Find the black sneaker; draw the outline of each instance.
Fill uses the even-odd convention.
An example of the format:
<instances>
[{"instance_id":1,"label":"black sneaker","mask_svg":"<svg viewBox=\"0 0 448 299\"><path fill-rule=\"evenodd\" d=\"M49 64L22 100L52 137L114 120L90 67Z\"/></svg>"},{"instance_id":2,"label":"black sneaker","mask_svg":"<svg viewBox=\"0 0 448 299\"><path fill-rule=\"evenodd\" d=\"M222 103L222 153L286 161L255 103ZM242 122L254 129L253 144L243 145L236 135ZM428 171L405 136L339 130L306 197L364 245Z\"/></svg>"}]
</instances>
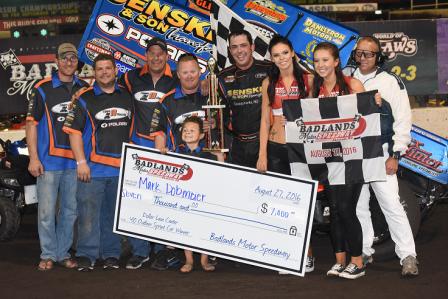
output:
<instances>
[{"instance_id":1,"label":"black sneaker","mask_svg":"<svg viewBox=\"0 0 448 299\"><path fill-rule=\"evenodd\" d=\"M81 257L77 257L77 261L78 267L77 265L77 270L81 272L89 272L93 270L94 268L94 263L91 262L89 258L83 256Z\"/></svg>"},{"instance_id":2,"label":"black sneaker","mask_svg":"<svg viewBox=\"0 0 448 299\"><path fill-rule=\"evenodd\" d=\"M359 268L358 267L356 264L350 263L344 270L343 272L339 274L339 278L340 277L348 279L356 279L365 275L365 267Z\"/></svg>"},{"instance_id":3,"label":"black sneaker","mask_svg":"<svg viewBox=\"0 0 448 299\"><path fill-rule=\"evenodd\" d=\"M134 255L128 260L128 261L126 265L126 269L132 269L132 270L141 268L144 263L148 261L149 261L149 257L145 257Z\"/></svg>"},{"instance_id":4,"label":"black sneaker","mask_svg":"<svg viewBox=\"0 0 448 299\"><path fill-rule=\"evenodd\" d=\"M338 276L343 272L345 268L346 267L341 264L337 263L333 265L331 269L327 272L327 276Z\"/></svg>"},{"instance_id":5,"label":"black sneaker","mask_svg":"<svg viewBox=\"0 0 448 299\"><path fill-rule=\"evenodd\" d=\"M155 259L151 265L151 268L158 270L165 270L179 266L181 262L180 261L176 254L175 250L173 249L166 249L159 251L156 256Z\"/></svg>"},{"instance_id":6,"label":"black sneaker","mask_svg":"<svg viewBox=\"0 0 448 299\"><path fill-rule=\"evenodd\" d=\"M113 257L109 257L104 260L103 270L109 270L118 269L119 267L118 259Z\"/></svg>"}]
</instances>

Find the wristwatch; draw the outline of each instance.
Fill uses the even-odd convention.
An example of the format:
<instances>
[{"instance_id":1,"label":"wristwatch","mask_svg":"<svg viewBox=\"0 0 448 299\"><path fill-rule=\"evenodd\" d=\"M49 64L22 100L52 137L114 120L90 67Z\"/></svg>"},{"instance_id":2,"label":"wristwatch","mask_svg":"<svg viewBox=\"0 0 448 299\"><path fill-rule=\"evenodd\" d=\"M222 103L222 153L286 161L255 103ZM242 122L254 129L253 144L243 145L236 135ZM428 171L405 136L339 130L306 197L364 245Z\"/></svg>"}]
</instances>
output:
<instances>
[{"instance_id":1,"label":"wristwatch","mask_svg":"<svg viewBox=\"0 0 448 299\"><path fill-rule=\"evenodd\" d=\"M401 156L400 152L398 151L394 152L393 151L392 158L393 158L397 160L399 160Z\"/></svg>"}]
</instances>

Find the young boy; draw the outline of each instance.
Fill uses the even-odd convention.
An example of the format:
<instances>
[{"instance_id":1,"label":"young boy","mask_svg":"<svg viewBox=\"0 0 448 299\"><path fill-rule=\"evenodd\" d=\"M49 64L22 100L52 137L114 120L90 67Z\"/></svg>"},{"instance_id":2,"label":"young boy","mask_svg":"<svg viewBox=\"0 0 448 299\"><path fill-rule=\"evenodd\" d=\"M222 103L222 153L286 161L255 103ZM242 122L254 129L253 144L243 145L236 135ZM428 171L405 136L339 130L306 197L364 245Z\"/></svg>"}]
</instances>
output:
<instances>
[{"instance_id":1,"label":"young boy","mask_svg":"<svg viewBox=\"0 0 448 299\"><path fill-rule=\"evenodd\" d=\"M183 143L178 146L177 151L179 153L195 156L207 159L216 160L224 163L224 157L223 153L207 152L203 152L199 142L204 138L203 127L203 123L202 119L196 116L192 116L186 118L182 124L181 131L181 138ZM182 266L180 270L183 273L190 273L193 269L193 252L189 250L184 250L186 260L185 265ZM201 265L204 271L210 272L215 270L215 266L209 263L207 254L201 254Z\"/></svg>"}]
</instances>

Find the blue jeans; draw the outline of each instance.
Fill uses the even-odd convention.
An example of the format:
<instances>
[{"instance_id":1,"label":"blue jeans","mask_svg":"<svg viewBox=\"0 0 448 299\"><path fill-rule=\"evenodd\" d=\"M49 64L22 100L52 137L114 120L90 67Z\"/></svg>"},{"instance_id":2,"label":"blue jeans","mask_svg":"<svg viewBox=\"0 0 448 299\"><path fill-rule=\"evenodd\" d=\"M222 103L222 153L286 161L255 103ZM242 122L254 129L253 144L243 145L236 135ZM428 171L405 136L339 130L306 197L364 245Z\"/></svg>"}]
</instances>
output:
<instances>
[{"instance_id":1,"label":"blue jeans","mask_svg":"<svg viewBox=\"0 0 448 299\"><path fill-rule=\"evenodd\" d=\"M45 171L44 174L38 177L36 186L38 202L38 231L40 240L41 252L40 259L51 259L55 261L61 261L70 257L69 250L73 241L73 234L74 224L77 214L76 192L77 188L77 177L75 169L69 169L57 171ZM59 212L56 211L56 204L59 196Z\"/></svg>"},{"instance_id":2,"label":"blue jeans","mask_svg":"<svg viewBox=\"0 0 448 299\"><path fill-rule=\"evenodd\" d=\"M119 259L121 251L121 236L112 232L113 228L115 208L118 184L118 177L100 177L98 178L91 178L91 181L87 183L83 182L78 182L78 190L77 194L78 208L78 239L76 256L81 257L88 257L93 264L100 257L104 259L111 257Z\"/></svg>"},{"instance_id":3,"label":"blue jeans","mask_svg":"<svg viewBox=\"0 0 448 299\"><path fill-rule=\"evenodd\" d=\"M127 237L129 242L132 247L132 254L135 255L144 257L148 257L151 251L151 249L150 242L140 239L131 237ZM159 244L155 243L157 244L154 244L154 252L157 253L161 250L165 248L165 245Z\"/></svg>"}]
</instances>

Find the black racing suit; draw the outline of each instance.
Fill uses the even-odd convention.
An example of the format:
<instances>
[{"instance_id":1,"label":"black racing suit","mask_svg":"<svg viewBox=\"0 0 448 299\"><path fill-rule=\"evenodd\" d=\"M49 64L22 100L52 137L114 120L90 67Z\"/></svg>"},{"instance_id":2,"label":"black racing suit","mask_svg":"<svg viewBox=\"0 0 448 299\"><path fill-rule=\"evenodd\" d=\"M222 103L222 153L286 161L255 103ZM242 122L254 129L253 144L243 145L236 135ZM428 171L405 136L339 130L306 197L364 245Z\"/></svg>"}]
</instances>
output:
<instances>
[{"instance_id":1,"label":"black racing suit","mask_svg":"<svg viewBox=\"0 0 448 299\"><path fill-rule=\"evenodd\" d=\"M266 77L271 66L271 62L254 60L253 64L246 70L242 70L233 65L221 71L218 76L220 81L221 89L226 107L225 112L226 124L232 134L233 138L230 153L230 158L232 163L244 166L255 168L258 159L259 145L259 135L261 116L262 92L261 88L263 79Z\"/></svg>"}]
</instances>

